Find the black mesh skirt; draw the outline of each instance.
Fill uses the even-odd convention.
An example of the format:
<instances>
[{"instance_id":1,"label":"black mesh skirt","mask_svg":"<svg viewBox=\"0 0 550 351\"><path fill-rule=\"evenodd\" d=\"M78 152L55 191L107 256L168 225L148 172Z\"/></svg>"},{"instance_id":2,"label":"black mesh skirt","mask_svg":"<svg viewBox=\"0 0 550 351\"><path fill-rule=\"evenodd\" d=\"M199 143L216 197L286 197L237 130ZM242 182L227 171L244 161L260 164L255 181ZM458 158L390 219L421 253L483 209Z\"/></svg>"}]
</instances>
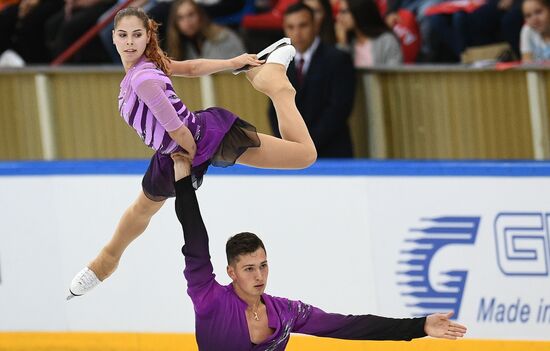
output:
<instances>
[{"instance_id":1,"label":"black mesh skirt","mask_svg":"<svg viewBox=\"0 0 550 351\"><path fill-rule=\"evenodd\" d=\"M256 128L251 124L239 118L238 118L223 139L220 145L209 162L214 166L219 167L226 167L234 165L237 159L250 147L259 147L261 143L257 134Z\"/></svg>"},{"instance_id":2,"label":"black mesh skirt","mask_svg":"<svg viewBox=\"0 0 550 351\"><path fill-rule=\"evenodd\" d=\"M202 183L203 177L210 165L217 167L226 167L234 165L239 157L250 147L259 147L261 144L255 127L249 123L239 118L237 118L225 135L210 159L198 165L192 167L192 178L193 184L196 190ZM148 168L143 178L142 183L143 190L146 196L153 201L163 201L168 198L175 197L173 161L169 155L156 152L152 157Z\"/></svg>"}]
</instances>

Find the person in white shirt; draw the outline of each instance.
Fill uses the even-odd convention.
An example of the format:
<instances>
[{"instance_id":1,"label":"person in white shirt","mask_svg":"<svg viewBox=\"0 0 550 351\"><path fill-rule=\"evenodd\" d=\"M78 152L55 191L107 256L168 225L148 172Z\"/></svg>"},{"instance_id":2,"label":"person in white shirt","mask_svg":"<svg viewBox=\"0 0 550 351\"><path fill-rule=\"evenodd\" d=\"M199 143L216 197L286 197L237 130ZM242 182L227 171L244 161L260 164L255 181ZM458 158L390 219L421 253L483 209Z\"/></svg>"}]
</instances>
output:
<instances>
[{"instance_id":1,"label":"person in white shirt","mask_svg":"<svg viewBox=\"0 0 550 351\"><path fill-rule=\"evenodd\" d=\"M550 2L547 0L525 0L522 5L522 9L525 21L525 24L522 29L520 39L520 46L523 62L537 62L550 60Z\"/></svg>"}]
</instances>

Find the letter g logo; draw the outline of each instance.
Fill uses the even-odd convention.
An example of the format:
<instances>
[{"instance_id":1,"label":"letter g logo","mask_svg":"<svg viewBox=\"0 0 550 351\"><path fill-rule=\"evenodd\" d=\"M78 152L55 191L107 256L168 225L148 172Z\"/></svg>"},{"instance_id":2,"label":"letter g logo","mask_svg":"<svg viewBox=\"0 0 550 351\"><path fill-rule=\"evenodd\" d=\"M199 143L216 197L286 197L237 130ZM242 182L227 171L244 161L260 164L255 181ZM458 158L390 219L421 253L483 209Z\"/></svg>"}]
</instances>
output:
<instances>
[{"instance_id":1,"label":"letter g logo","mask_svg":"<svg viewBox=\"0 0 550 351\"><path fill-rule=\"evenodd\" d=\"M527 276L548 276L549 272L549 236L548 231L550 214L536 213L504 213L497 214L494 225L496 247L497 251L497 259L500 270L506 275Z\"/></svg>"}]
</instances>

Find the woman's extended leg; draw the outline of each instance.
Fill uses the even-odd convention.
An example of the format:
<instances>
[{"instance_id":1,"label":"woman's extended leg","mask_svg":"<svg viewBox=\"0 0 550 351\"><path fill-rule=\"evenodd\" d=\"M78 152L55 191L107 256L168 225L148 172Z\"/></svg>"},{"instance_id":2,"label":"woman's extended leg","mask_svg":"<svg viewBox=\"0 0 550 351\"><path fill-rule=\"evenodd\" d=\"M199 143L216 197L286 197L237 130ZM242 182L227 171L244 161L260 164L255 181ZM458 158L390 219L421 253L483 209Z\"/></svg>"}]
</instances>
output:
<instances>
[{"instance_id":1,"label":"woman's extended leg","mask_svg":"<svg viewBox=\"0 0 550 351\"><path fill-rule=\"evenodd\" d=\"M147 227L152 217L163 205L165 201L157 202L153 201L146 197L142 190L137 198L124 213L119 222L111 239L94 260L87 266L92 269L99 279L102 281L108 277L114 272L123 253L130 243L143 233Z\"/></svg>"},{"instance_id":2,"label":"woman's extended leg","mask_svg":"<svg viewBox=\"0 0 550 351\"><path fill-rule=\"evenodd\" d=\"M126 210L120 220L111 239L94 260L91 261L86 268L81 271L73 280L70 287L71 295L68 297L82 295L110 276L114 272L123 253L130 243L145 231L152 217L163 205L165 201L156 202L151 200L141 191L137 198Z\"/></svg>"},{"instance_id":3,"label":"woman's extended leg","mask_svg":"<svg viewBox=\"0 0 550 351\"><path fill-rule=\"evenodd\" d=\"M259 133L261 144L259 148L250 148L238 158L238 163L261 168L305 168L315 162L317 156L315 147L303 118L297 108L295 102L296 92L286 75L285 55L291 55L290 60L294 53L291 45L278 48L272 55L277 54L280 60L270 62L270 57L266 63L247 72L247 77L255 89L267 95L273 102L277 115L280 132L282 139Z\"/></svg>"}]
</instances>

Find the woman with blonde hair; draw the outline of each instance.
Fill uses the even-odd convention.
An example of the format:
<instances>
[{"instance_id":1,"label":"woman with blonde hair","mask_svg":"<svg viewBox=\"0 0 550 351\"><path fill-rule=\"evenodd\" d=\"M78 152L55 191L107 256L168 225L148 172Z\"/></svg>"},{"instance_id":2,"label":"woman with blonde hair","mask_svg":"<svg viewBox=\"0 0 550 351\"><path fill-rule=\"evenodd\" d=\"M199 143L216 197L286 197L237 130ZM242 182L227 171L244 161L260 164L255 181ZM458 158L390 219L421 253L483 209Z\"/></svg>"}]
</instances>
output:
<instances>
[{"instance_id":1,"label":"woman with blonde hair","mask_svg":"<svg viewBox=\"0 0 550 351\"><path fill-rule=\"evenodd\" d=\"M244 45L238 35L230 29L213 23L203 9L193 0L175 0L172 5L167 27L167 51L169 56L177 60L185 60L199 58L222 59L232 58L245 52Z\"/></svg>"}]
</instances>

